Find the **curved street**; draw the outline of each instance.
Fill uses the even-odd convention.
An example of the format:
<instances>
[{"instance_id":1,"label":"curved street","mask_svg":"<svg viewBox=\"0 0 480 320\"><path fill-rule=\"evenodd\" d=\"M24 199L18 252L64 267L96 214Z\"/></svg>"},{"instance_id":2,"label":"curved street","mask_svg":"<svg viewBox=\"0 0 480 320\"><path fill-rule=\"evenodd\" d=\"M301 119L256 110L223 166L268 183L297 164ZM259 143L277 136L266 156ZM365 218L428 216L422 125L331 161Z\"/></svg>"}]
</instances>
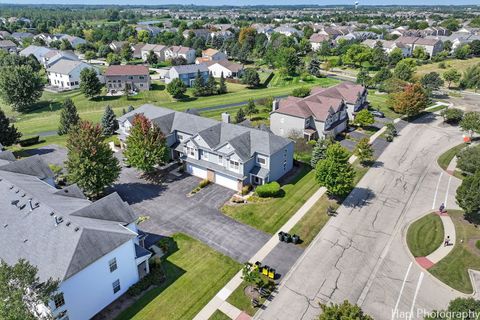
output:
<instances>
[{"instance_id":1,"label":"curved street","mask_svg":"<svg viewBox=\"0 0 480 320\"><path fill-rule=\"evenodd\" d=\"M444 172L437 164L437 158L445 151L462 142L462 134L458 128L444 125L440 117L432 114L423 117L406 126L392 144L383 153L340 208L338 216L330 220L287 275L272 301L255 315L255 319L312 319L320 313L319 303L348 301L358 304L375 319L423 319L425 312L446 307L449 301L461 294L443 284L417 265L407 248L404 236L409 223L444 202L447 208L456 208L455 191L460 182Z\"/></svg>"}]
</instances>

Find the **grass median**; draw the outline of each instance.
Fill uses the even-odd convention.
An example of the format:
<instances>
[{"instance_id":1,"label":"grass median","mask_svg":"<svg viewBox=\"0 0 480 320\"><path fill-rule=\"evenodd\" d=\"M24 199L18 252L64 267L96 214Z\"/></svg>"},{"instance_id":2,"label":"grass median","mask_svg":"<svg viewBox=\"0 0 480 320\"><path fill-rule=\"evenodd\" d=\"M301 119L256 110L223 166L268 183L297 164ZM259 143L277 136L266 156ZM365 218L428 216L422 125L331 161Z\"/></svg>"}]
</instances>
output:
<instances>
[{"instance_id":1,"label":"grass median","mask_svg":"<svg viewBox=\"0 0 480 320\"><path fill-rule=\"evenodd\" d=\"M444 237L444 228L440 217L434 213L430 213L411 224L407 232L407 244L412 254L416 257L424 257L435 251L442 244Z\"/></svg>"}]
</instances>

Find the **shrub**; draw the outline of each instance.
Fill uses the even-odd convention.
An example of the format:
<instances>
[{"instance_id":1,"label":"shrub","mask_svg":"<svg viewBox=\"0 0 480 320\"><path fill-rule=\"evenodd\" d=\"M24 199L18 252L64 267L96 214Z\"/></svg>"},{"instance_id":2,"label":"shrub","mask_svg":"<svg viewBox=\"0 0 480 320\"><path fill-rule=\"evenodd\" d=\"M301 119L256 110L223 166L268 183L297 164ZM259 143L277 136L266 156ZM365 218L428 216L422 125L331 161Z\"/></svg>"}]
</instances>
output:
<instances>
[{"instance_id":1,"label":"shrub","mask_svg":"<svg viewBox=\"0 0 480 320\"><path fill-rule=\"evenodd\" d=\"M201 188L201 189L206 187L210 182L208 179L206 179L202 180L199 184L198 187Z\"/></svg>"},{"instance_id":2,"label":"shrub","mask_svg":"<svg viewBox=\"0 0 480 320\"><path fill-rule=\"evenodd\" d=\"M32 137L31 137L19 140L18 144L19 143L21 147L25 147L34 145L39 143L40 136L34 136Z\"/></svg>"},{"instance_id":3,"label":"shrub","mask_svg":"<svg viewBox=\"0 0 480 320\"><path fill-rule=\"evenodd\" d=\"M441 111L441 116L443 117L444 121L451 124L455 124L460 122L462 120L464 112L462 110L455 108L446 108Z\"/></svg>"},{"instance_id":4,"label":"shrub","mask_svg":"<svg viewBox=\"0 0 480 320\"><path fill-rule=\"evenodd\" d=\"M252 188L253 187L249 184L248 184L244 186L243 185L241 192L242 195L245 195L249 193Z\"/></svg>"},{"instance_id":5,"label":"shrub","mask_svg":"<svg viewBox=\"0 0 480 320\"><path fill-rule=\"evenodd\" d=\"M387 135L386 137L386 141L389 142L393 142L393 136L391 135Z\"/></svg>"},{"instance_id":6,"label":"shrub","mask_svg":"<svg viewBox=\"0 0 480 320\"><path fill-rule=\"evenodd\" d=\"M119 147L121 146L120 139L118 137L114 137L113 140L114 145L115 147Z\"/></svg>"},{"instance_id":7,"label":"shrub","mask_svg":"<svg viewBox=\"0 0 480 320\"><path fill-rule=\"evenodd\" d=\"M480 240L477 240L475 243L476 248L479 249L480 249Z\"/></svg>"},{"instance_id":8,"label":"shrub","mask_svg":"<svg viewBox=\"0 0 480 320\"><path fill-rule=\"evenodd\" d=\"M279 183L275 181L257 187L256 190L257 195L262 198L270 197L274 197L279 195L281 188Z\"/></svg>"},{"instance_id":9,"label":"shrub","mask_svg":"<svg viewBox=\"0 0 480 320\"><path fill-rule=\"evenodd\" d=\"M300 88L295 88L292 92L292 96L297 97L303 98L309 96L310 94L310 88L306 87L298 87Z\"/></svg>"},{"instance_id":10,"label":"shrub","mask_svg":"<svg viewBox=\"0 0 480 320\"><path fill-rule=\"evenodd\" d=\"M127 291L127 294L133 297L138 295L142 293L146 290L153 285L160 285L164 280L164 274L161 265L161 259L157 257L149 261L150 265L150 273L143 278L135 284L130 287Z\"/></svg>"}]
</instances>

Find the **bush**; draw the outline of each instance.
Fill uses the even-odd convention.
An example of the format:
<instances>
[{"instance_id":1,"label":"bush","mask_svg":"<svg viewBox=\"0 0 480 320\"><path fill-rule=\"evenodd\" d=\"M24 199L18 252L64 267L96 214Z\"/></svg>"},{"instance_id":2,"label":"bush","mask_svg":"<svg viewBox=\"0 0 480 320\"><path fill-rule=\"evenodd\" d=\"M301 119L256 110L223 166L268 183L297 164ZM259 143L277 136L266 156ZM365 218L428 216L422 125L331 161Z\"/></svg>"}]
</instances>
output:
<instances>
[{"instance_id":1,"label":"bush","mask_svg":"<svg viewBox=\"0 0 480 320\"><path fill-rule=\"evenodd\" d=\"M259 186L256 189L256 193L259 197L263 198L279 196L281 188L279 183L275 181L272 182Z\"/></svg>"},{"instance_id":2,"label":"bush","mask_svg":"<svg viewBox=\"0 0 480 320\"><path fill-rule=\"evenodd\" d=\"M448 109L444 109L441 111L441 115L443 118L445 123L446 122L452 124L454 124L459 123L462 119L464 114L462 110L455 108L446 108Z\"/></svg>"},{"instance_id":3,"label":"bush","mask_svg":"<svg viewBox=\"0 0 480 320\"><path fill-rule=\"evenodd\" d=\"M34 145L39 143L40 136L34 136L32 137L31 137L19 140L18 143L19 143L21 147L25 147Z\"/></svg>"},{"instance_id":4,"label":"bush","mask_svg":"<svg viewBox=\"0 0 480 320\"><path fill-rule=\"evenodd\" d=\"M142 293L146 290L151 286L154 285L154 286L159 285L164 281L164 274L161 265L161 259L157 257L149 261L150 267L150 273L143 278L138 282L130 287L127 291L127 294L133 297L138 295Z\"/></svg>"},{"instance_id":5,"label":"bush","mask_svg":"<svg viewBox=\"0 0 480 320\"><path fill-rule=\"evenodd\" d=\"M249 193L252 188L253 187L249 184L248 184L244 186L243 185L241 192L242 195L245 195Z\"/></svg>"},{"instance_id":6,"label":"bush","mask_svg":"<svg viewBox=\"0 0 480 320\"><path fill-rule=\"evenodd\" d=\"M118 137L114 137L113 140L114 145L115 147L119 147L121 146L120 139Z\"/></svg>"},{"instance_id":7,"label":"bush","mask_svg":"<svg viewBox=\"0 0 480 320\"><path fill-rule=\"evenodd\" d=\"M292 96L297 97L303 98L309 96L310 94L310 89L307 87L298 87L300 88L295 88L292 92Z\"/></svg>"},{"instance_id":8,"label":"bush","mask_svg":"<svg viewBox=\"0 0 480 320\"><path fill-rule=\"evenodd\" d=\"M475 243L476 248L479 249L480 249L480 240L477 240Z\"/></svg>"},{"instance_id":9,"label":"bush","mask_svg":"<svg viewBox=\"0 0 480 320\"><path fill-rule=\"evenodd\" d=\"M199 183L198 187L202 189L203 188L204 188L211 183L210 182L208 179L205 179L203 180Z\"/></svg>"},{"instance_id":10,"label":"bush","mask_svg":"<svg viewBox=\"0 0 480 320\"><path fill-rule=\"evenodd\" d=\"M393 136L391 135L387 135L386 137L386 141L389 142L393 142Z\"/></svg>"}]
</instances>

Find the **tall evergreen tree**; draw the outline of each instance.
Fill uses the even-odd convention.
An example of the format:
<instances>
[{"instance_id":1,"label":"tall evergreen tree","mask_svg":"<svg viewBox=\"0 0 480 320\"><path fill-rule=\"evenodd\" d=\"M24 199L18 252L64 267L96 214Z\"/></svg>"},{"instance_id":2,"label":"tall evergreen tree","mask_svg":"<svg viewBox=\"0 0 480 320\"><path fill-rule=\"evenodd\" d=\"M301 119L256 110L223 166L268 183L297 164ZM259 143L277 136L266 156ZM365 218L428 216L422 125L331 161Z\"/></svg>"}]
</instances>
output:
<instances>
[{"instance_id":1,"label":"tall evergreen tree","mask_svg":"<svg viewBox=\"0 0 480 320\"><path fill-rule=\"evenodd\" d=\"M312 151L311 164L312 168L315 168L317 163L321 160L325 158L326 154L326 151L329 145L333 143L331 139L320 138L317 142Z\"/></svg>"},{"instance_id":2,"label":"tall evergreen tree","mask_svg":"<svg viewBox=\"0 0 480 320\"><path fill-rule=\"evenodd\" d=\"M206 95L214 95L216 92L217 94L217 84L214 77L212 73L210 73L205 86Z\"/></svg>"},{"instance_id":3,"label":"tall evergreen tree","mask_svg":"<svg viewBox=\"0 0 480 320\"><path fill-rule=\"evenodd\" d=\"M320 67L320 63L318 59L314 57L310 62L308 66L308 72L312 75L316 77L320 77L321 75Z\"/></svg>"},{"instance_id":4,"label":"tall evergreen tree","mask_svg":"<svg viewBox=\"0 0 480 320\"><path fill-rule=\"evenodd\" d=\"M0 109L0 144L4 146L9 146L16 143L18 140L22 135L12 123L10 126L10 121L3 111L3 110Z\"/></svg>"},{"instance_id":5,"label":"tall evergreen tree","mask_svg":"<svg viewBox=\"0 0 480 320\"><path fill-rule=\"evenodd\" d=\"M227 93L228 90L226 84L223 72L222 71L221 75L218 88L218 94L222 94Z\"/></svg>"},{"instance_id":6,"label":"tall evergreen tree","mask_svg":"<svg viewBox=\"0 0 480 320\"><path fill-rule=\"evenodd\" d=\"M73 127L69 134L67 141L67 147L68 151L66 165L68 176L68 180L74 183L77 183L87 196L96 198L103 193L105 189L113 183L119 176L121 170L119 162L108 145L104 140L103 131L100 125L96 125L87 121L81 121L78 126Z\"/></svg>"},{"instance_id":7,"label":"tall evergreen tree","mask_svg":"<svg viewBox=\"0 0 480 320\"><path fill-rule=\"evenodd\" d=\"M205 83L204 79L201 74L200 70L198 70L195 78L192 85L195 97L196 96L203 96L205 93Z\"/></svg>"},{"instance_id":8,"label":"tall evergreen tree","mask_svg":"<svg viewBox=\"0 0 480 320\"><path fill-rule=\"evenodd\" d=\"M102 123L103 133L105 136L109 136L114 134L115 132L119 127L118 122L116 118L116 116L112 109L108 104L104 112L101 123Z\"/></svg>"},{"instance_id":9,"label":"tall evergreen tree","mask_svg":"<svg viewBox=\"0 0 480 320\"><path fill-rule=\"evenodd\" d=\"M250 120L251 119L253 115L257 113L258 111L256 107L255 103L253 99L249 99L248 103L245 110L245 114L248 116L250 116Z\"/></svg>"},{"instance_id":10,"label":"tall evergreen tree","mask_svg":"<svg viewBox=\"0 0 480 320\"><path fill-rule=\"evenodd\" d=\"M237 124L242 122L245 121L245 114L242 108L240 108L237 112L235 117L235 121Z\"/></svg>"},{"instance_id":11,"label":"tall evergreen tree","mask_svg":"<svg viewBox=\"0 0 480 320\"><path fill-rule=\"evenodd\" d=\"M76 107L71 99L67 98L62 105L62 109L60 115L60 122L59 127L57 133L60 135L64 135L68 133L71 129L79 123L80 119Z\"/></svg>"}]
</instances>

